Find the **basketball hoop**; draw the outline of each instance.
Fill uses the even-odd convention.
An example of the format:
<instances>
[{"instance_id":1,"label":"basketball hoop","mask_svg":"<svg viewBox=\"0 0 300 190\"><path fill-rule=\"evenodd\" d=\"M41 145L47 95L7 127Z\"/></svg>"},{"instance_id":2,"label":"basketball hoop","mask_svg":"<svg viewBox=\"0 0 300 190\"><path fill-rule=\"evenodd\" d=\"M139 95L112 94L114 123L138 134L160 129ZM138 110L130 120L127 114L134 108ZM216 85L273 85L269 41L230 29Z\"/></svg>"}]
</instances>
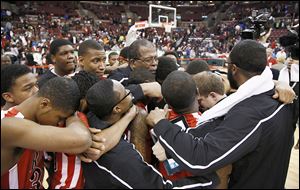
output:
<instances>
[{"instance_id":1,"label":"basketball hoop","mask_svg":"<svg viewBox=\"0 0 300 190\"><path fill-rule=\"evenodd\" d=\"M172 24L165 22L167 23L162 23L162 25L165 29L166 34L167 33L171 33Z\"/></svg>"}]
</instances>

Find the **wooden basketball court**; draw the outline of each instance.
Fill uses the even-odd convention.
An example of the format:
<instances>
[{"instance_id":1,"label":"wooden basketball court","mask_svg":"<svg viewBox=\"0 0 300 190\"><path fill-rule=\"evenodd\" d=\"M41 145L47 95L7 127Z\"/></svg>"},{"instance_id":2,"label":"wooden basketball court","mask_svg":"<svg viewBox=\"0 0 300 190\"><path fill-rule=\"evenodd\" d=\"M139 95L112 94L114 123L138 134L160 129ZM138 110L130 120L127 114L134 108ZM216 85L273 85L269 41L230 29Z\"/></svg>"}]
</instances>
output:
<instances>
[{"instance_id":1,"label":"wooden basketball court","mask_svg":"<svg viewBox=\"0 0 300 190\"><path fill-rule=\"evenodd\" d=\"M287 179L286 180L285 188L288 189L299 189L299 149L297 150L293 148L291 154L290 162ZM294 138L295 144L296 144L299 138L299 126L298 126L295 132Z\"/></svg>"}]
</instances>

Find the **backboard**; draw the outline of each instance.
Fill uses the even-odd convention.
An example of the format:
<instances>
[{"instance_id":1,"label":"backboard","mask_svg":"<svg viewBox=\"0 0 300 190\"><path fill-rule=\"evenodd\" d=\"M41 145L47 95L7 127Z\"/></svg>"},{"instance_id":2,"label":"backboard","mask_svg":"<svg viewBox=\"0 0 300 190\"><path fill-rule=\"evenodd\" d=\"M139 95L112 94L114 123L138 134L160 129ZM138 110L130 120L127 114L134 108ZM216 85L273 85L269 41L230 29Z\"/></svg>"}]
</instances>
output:
<instances>
[{"instance_id":1,"label":"backboard","mask_svg":"<svg viewBox=\"0 0 300 190\"><path fill-rule=\"evenodd\" d=\"M150 4L149 9L149 20L148 22L151 27L163 27L163 23L168 23L172 25L172 26L170 27L175 28L177 27L176 16L176 8L170 7L165 6L157 5Z\"/></svg>"}]
</instances>

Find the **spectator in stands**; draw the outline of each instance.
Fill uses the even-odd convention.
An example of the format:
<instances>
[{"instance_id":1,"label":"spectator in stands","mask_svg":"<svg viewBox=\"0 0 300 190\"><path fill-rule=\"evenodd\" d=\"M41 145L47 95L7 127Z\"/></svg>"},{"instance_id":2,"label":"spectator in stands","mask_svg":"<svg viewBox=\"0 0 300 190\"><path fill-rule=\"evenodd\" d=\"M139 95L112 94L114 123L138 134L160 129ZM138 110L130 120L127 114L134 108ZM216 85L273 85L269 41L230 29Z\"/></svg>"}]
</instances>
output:
<instances>
[{"instance_id":1,"label":"spectator in stands","mask_svg":"<svg viewBox=\"0 0 300 190\"><path fill-rule=\"evenodd\" d=\"M11 59L9 55L1 55L1 67L5 66L3 65L8 65L12 64L12 63Z\"/></svg>"},{"instance_id":2,"label":"spectator in stands","mask_svg":"<svg viewBox=\"0 0 300 190\"><path fill-rule=\"evenodd\" d=\"M35 76L28 67L24 65L14 64L13 65L9 65L4 68L1 69L1 104L2 110L7 110L12 107L18 105L25 100L33 95L38 91L37 84L37 80Z\"/></svg>"},{"instance_id":3,"label":"spectator in stands","mask_svg":"<svg viewBox=\"0 0 300 190\"><path fill-rule=\"evenodd\" d=\"M190 74L193 75L199 73L203 71L210 71L209 67L206 61L202 60L194 60L190 62L187 67L185 71Z\"/></svg>"},{"instance_id":4,"label":"spectator in stands","mask_svg":"<svg viewBox=\"0 0 300 190\"><path fill-rule=\"evenodd\" d=\"M101 158L94 162L89 164L83 164L83 168L85 179L85 188L167 188L175 187L180 184L191 185L190 187L196 187L203 186L210 187L209 183L205 184L200 182L210 181L205 179L184 180L173 183L169 181L165 181L161 174L151 166L144 162L142 157L134 148L134 146L123 139L121 139L117 146L102 156ZM134 109L132 101L131 93L124 88L119 82L112 80L101 80L87 91L87 100L90 113L88 113L88 119L91 126L99 129L104 129L109 127L119 119L121 115L127 112L127 110Z\"/></svg>"},{"instance_id":5,"label":"spectator in stands","mask_svg":"<svg viewBox=\"0 0 300 190\"><path fill-rule=\"evenodd\" d=\"M231 95L203 114L197 128L188 131L191 135L181 131L178 127L165 120L161 120L165 117L164 111L158 109L150 113L147 119L150 125L156 124L153 130L159 138L159 142L163 147L168 155L186 170L191 171L195 174L203 174L220 168L232 162L234 168L231 174L229 184L229 188L256 188L260 187L271 188L284 188L293 140L292 113L290 105L280 103L272 98L274 94L274 85L271 72L266 63L267 59L265 48L260 44L253 40L243 40L236 45L232 50L229 56L229 61L228 76L231 86L238 89L237 92ZM216 126L215 129L205 136L205 138L197 138L203 129L210 124ZM214 118L224 117L224 120L219 123ZM161 158L165 158L167 155L160 155L156 151L156 155ZM185 143L190 146L180 146ZM256 55L254 61L252 55ZM239 133L231 133L236 130ZM272 167L269 166L271 162Z\"/></svg>"},{"instance_id":6,"label":"spectator in stands","mask_svg":"<svg viewBox=\"0 0 300 190\"><path fill-rule=\"evenodd\" d=\"M43 69L41 68L36 68L35 66L39 65L38 64L35 60L34 62L34 58L32 53L28 53L27 55L26 53L26 60L25 64L28 66L32 67L32 71L33 73L37 73L39 75L43 74Z\"/></svg>"},{"instance_id":7,"label":"spectator in stands","mask_svg":"<svg viewBox=\"0 0 300 190\"><path fill-rule=\"evenodd\" d=\"M269 67L272 68L272 64L273 65L277 64L277 61L274 57L273 59L272 53L273 55L273 50L271 48L267 48L266 52L267 50L267 62Z\"/></svg>"},{"instance_id":8,"label":"spectator in stands","mask_svg":"<svg viewBox=\"0 0 300 190\"><path fill-rule=\"evenodd\" d=\"M11 47L7 47L7 48L4 54L7 55L9 55L11 59L12 63L13 64L17 64L21 63L19 61L18 55L19 57L19 53L15 43L13 43L12 42Z\"/></svg>"},{"instance_id":9,"label":"spectator in stands","mask_svg":"<svg viewBox=\"0 0 300 190\"><path fill-rule=\"evenodd\" d=\"M81 68L83 70L94 73L101 79L103 79L104 73L106 67L105 63L106 57L105 53L104 48L101 44L94 40L86 40L79 45L79 49L78 53L79 59L79 65Z\"/></svg>"},{"instance_id":10,"label":"spectator in stands","mask_svg":"<svg viewBox=\"0 0 300 190\"><path fill-rule=\"evenodd\" d=\"M52 78L59 76L65 76L70 74L74 72L75 66L75 62L74 49L71 42L67 40L63 39L55 39L50 45L50 52L52 61L54 65L54 69L50 70L49 70L44 74L39 77L38 82L39 87L40 87L47 81Z\"/></svg>"},{"instance_id":11,"label":"spectator in stands","mask_svg":"<svg viewBox=\"0 0 300 190\"><path fill-rule=\"evenodd\" d=\"M190 43L188 44L187 45L185 49L185 53L184 58L186 58L187 61L186 61L188 65L190 61L191 56L190 58L191 54L191 50L192 48Z\"/></svg>"},{"instance_id":12,"label":"spectator in stands","mask_svg":"<svg viewBox=\"0 0 300 190\"><path fill-rule=\"evenodd\" d=\"M146 68L152 72L154 74L155 74L157 65L157 54L155 46L149 41L145 39L140 39L142 40L137 40L132 43L129 48L129 56L130 58L128 67L119 69L116 70L109 75L109 78L114 79L120 81L124 86L125 84L126 87L128 78L129 78L130 72L136 68L142 67Z\"/></svg>"},{"instance_id":13,"label":"spectator in stands","mask_svg":"<svg viewBox=\"0 0 300 190\"><path fill-rule=\"evenodd\" d=\"M27 54L26 55L26 65L31 66L33 66L37 65L37 62L35 61L34 60L33 54L29 53Z\"/></svg>"}]
</instances>

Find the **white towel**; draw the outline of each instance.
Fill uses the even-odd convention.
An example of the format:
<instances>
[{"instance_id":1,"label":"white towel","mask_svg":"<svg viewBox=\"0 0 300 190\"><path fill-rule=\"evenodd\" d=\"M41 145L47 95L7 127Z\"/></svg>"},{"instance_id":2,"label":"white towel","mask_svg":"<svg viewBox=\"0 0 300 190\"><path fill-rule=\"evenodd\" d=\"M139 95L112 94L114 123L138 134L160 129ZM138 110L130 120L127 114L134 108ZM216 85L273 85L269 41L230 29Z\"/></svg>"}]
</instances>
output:
<instances>
[{"instance_id":1,"label":"white towel","mask_svg":"<svg viewBox=\"0 0 300 190\"><path fill-rule=\"evenodd\" d=\"M288 66L286 66L280 70L278 81L286 82L289 85L290 82L299 82L299 64L291 64L290 72L291 78L289 78L289 71L287 67Z\"/></svg>"},{"instance_id":2,"label":"white towel","mask_svg":"<svg viewBox=\"0 0 300 190\"><path fill-rule=\"evenodd\" d=\"M272 79L273 77L272 73L269 67L266 67L262 74L252 77L239 87L237 91L224 99L220 102L208 110L203 113L199 119L198 123L197 125L205 121L207 121L213 118L219 117L224 115L234 106L240 102L252 96L260 94L268 91L274 88L274 83Z\"/></svg>"}]
</instances>

